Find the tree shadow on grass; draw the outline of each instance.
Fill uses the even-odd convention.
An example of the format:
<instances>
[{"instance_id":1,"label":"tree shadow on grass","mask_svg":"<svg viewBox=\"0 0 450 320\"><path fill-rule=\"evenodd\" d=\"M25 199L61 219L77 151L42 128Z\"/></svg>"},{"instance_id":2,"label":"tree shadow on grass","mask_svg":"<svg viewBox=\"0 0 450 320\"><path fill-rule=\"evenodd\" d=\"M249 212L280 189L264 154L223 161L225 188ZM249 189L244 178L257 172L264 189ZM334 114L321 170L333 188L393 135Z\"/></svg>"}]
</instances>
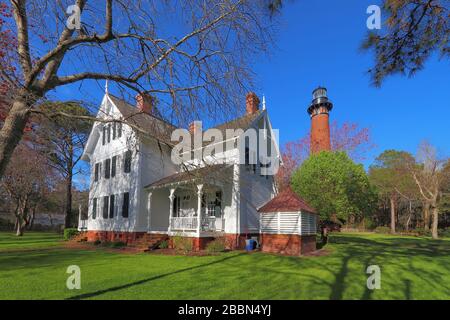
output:
<instances>
[{"instance_id":1,"label":"tree shadow on grass","mask_svg":"<svg viewBox=\"0 0 450 320\"><path fill-rule=\"evenodd\" d=\"M173 275L202 268L221 263L228 260L233 259L246 254L247 253L240 253L235 255L222 258L222 259L199 265L190 267L159 275L129 283L109 288L88 293L82 294L67 298L66 300L77 300L90 298L101 295L107 293L121 290L153 281L167 277Z\"/></svg>"}]
</instances>

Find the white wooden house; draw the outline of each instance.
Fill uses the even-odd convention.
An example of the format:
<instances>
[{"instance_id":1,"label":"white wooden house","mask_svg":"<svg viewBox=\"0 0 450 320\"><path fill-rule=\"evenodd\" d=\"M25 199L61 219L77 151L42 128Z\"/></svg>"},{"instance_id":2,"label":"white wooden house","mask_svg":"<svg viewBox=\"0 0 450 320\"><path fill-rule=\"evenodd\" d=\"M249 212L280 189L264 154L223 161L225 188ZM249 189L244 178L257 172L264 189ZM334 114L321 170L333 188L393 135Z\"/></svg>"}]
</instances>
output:
<instances>
[{"instance_id":1,"label":"white wooden house","mask_svg":"<svg viewBox=\"0 0 450 320\"><path fill-rule=\"evenodd\" d=\"M143 238L161 238L179 235L192 238L197 249L203 247L206 242L216 237L225 237L230 247L241 247L247 235L258 235L260 230L258 208L275 196L274 176L261 175L261 164L240 164L239 145L214 156L224 160L219 164L206 165L194 159L178 165L171 160L171 153L174 145L170 134L177 128L160 117L151 99L138 96L136 107L111 94L105 93L97 117L99 121L94 124L82 158L89 162L92 169L90 186L88 219L79 222L79 227L86 231L88 240L93 241L97 239L113 241L119 240L131 243ZM239 128L245 130L251 128L264 130L268 147L276 159L280 160L279 151L267 111L259 108L259 100L255 94L248 94L246 101L246 115L216 127L222 131Z\"/></svg>"}]
</instances>

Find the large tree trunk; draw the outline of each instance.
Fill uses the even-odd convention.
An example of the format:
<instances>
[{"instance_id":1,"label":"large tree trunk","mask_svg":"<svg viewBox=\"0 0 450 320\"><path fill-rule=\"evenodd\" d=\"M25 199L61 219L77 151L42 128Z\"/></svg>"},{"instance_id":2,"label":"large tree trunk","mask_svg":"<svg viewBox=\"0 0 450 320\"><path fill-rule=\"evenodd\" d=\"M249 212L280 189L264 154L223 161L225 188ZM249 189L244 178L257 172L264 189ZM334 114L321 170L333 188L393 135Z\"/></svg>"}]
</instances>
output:
<instances>
[{"instance_id":1,"label":"large tree trunk","mask_svg":"<svg viewBox=\"0 0 450 320\"><path fill-rule=\"evenodd\" d=\"M69 174L65 181L66 187L66 192L65 211L65 228L69 228L71 227L72 207L72 174Z\"/></svg>"},{"instance_id":2,"label":"large tree trunk","mask_svg":"<svg viewBox=\"0 0 450 320\"><path fill-rule=\"evenodd\" d=\"M394 197L392 197L390 198L390 202L391 220L391 233L396 233L396 214L395 205L395 201Z\"/></svg>"},{"instance_id":3,"label":"large tree trunk","mask_svg":"<svg viewBox=\"0 0 450 320\"><path fill-rule=\"evenodd\" d=\"M73 173L73 147L71 137L69 137L67 142L69 146L69 155L67 164L67 168L66 187L66 191L65 212L65 228L70 228L71 226L72 210L72 195Z\"/></svg>"},{"instance_id":4,"label":"large tree trunk","mask_svg":"<svg viewBox=\"0 0 450 320\"><path fill-rule=\"evenodd\" d=\"M11 157L16 147L20 141L23 135L23 133L29 117L29 112L27 104L25 99L21 97L14 101L11 109L8 114L6 118L3 126L0 131L0 178L2 177L5 171Z\"/></svg>"},{"instance_id":5,"label":"large tree trunk","mask_svg":"<svg viewBox=\"0 0 450 320\"><path fill-rule=\"evenodd\" d=\"M23 236L23 225L21 221L20 220L19 218L18 220L16 232L16 236Z\"/></svg>"},{"instance_id":6,"label":"large tree trunk","mask_svg":"<svg viewBox=\"0 0 450 320\"><path fill-rule=\"evenodd\" d=\"M424 229L425 231L429 231L430 221L430 205L427 201L424 205L423 212L424 225Z\"/></svg>"},{"instance_id":7,"label":"large tree trunk","mask_svg":"<svg viewBox=\"0 0 450 320\"><path fill-rule=\"evenodd\" d=\"M432 238L434 239L438 239L438 220L439 210L437 207L433 207L432 212Z\"/></svg>"},{"instance_id":8,"label":"large tree trunk","mask_svg":"<svg viewBox=\"0 0 450 320\"><path fill-rule=\"evenodd\" d=\"M409 200L409 210L408 217L406 223L406 232L410 231L409 230L409 228L412 216L412 202L413 201Z\"/></svg>"}]
</instances>

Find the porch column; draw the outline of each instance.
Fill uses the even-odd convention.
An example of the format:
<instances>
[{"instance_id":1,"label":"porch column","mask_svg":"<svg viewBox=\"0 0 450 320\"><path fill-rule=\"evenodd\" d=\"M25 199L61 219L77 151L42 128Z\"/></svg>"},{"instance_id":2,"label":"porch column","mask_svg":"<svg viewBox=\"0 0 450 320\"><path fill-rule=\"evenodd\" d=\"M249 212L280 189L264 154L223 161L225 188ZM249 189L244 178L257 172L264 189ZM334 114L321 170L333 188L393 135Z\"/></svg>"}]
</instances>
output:
<instances>
[{"instance_id":1,"label":"porch column","mask_svg":"<svg viewBox=\"0 0 450 320\"><path fill-rule=\"evenodd\" d=\"M198 236L200 236L201 222L201 212L202 206L203 184L199 184L201 185L197 185L198 190L197 193L198 198L197 217L197 224L198 222L197 228L197 232Z\"/></svg>"},{"instance_id":2,"label":"porch column","mask_svg":"<svg viewBox=\"0 0 450 320\"><path fill-rule=\"evenodd\" d=\"M151 231L151 204L152 192L149 192L148 196L147 197L147 201L148 217L148 227L147 231Z\"/></svg>"},{"instance_id":3,"label":"porch column","mask_svg":"<svg viewBox=\"0 0 450 320\"><path fill-rule=\"evenodd\" d=\"M78 227L78 231L82 231L83 226L82 223L82 206L83 205L79 204L79 214Z\"/></svg>"},{"instance_id":4,"label":"porch column","mask_svg":"<svg viewBox=\"0 0 450 320\"><path fill-rule=\"evenodd\" d=\"M170 202L169 217L169 223L168 232L171 232L171 228L173 213L173 205L175 196L174 194L176 189L175 188L171 188L173 189L170 189L170 193L169 198Z\"/></svg>"}]
</instances>

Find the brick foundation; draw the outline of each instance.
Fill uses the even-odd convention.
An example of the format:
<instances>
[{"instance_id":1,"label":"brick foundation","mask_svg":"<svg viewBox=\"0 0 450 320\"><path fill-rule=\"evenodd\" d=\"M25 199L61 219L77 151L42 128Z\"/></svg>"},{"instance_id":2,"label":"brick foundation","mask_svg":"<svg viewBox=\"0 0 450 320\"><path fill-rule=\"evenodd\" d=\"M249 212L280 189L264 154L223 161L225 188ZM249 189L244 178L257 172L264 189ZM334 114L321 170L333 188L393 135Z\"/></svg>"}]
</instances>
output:
<instances>
[{"instance_id":1,"label":"brick foundation","mask_svg":"<svg viewBox=\"0 0 450 320\"><path fill-rule=\"evenodd\" d=\"M98 240L102 242L113 242L120 241L128 244L126 245L131 245L143 237L148 233L144 232L129 232L107 231L87 231L87 241L92 242Z\"/></svg>"},{"instance_id":2,"label":"brick foundation","mask_svg":"<svg viewBox=\"0 0 450 320\"><path fill-rule=\"evenodd\" d=\"M112 242L119 241L127 243L127 245L133 245L140 242L148 234L145 232L129 232L107 231L86 231L85 234L87 238L87 241L92 242L98 240L102 242ZM243 249L245 248L245 240L249 237L257 236L260 240L259 234L225 234L216 238L224 238L226 249L230 250ZM192 242L193 250L197 251L206 249L207 244L215 239L214 237L185 237ZM169 247L173 248L173 237L170 236Z\"/></svg>"},{"instance_id":3,"label":"brick foundation","mask_svg":"<svg viewBox=\"0 0 450 320\"><path fill-rule=\"evenodd\" d=\"M296 256L308 253L316 250L316 235L304 236L297 235L279 234L261 234L261 250L264 252L277 253L289 255Z\"/></svg>"}]
</instances>

